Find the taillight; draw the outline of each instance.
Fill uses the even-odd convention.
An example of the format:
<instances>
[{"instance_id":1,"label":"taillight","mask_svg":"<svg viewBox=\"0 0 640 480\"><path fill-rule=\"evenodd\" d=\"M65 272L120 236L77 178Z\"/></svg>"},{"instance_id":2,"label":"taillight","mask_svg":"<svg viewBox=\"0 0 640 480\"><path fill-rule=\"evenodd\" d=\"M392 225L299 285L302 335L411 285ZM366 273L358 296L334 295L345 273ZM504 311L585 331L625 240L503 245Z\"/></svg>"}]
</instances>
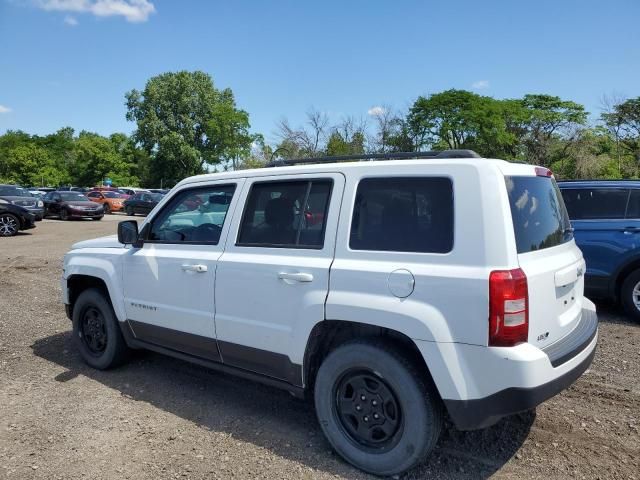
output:
<instances>
[{"instance_id":1,"label":"taillight","mask_svg":"<svg viewBox=\"0 0 640 480\"><path fill-rule=\"evenodd\" d=\"M521 269L494 271L490 273L489 282L489 346L513 346L519 343L526 342L528 337L528 289L526 276Z\"/></svg>"},{"instance_id":2,"label":"taillight","mask_svg":"<svg viewBox=\"0 0 640 480\"><path fill-rule=\"evenodd\" d=\"M535 167L535 172L536 176L548 177L552 177L553 175L552 171L550 169L543 167Z\"/></svg>"}]
</instances>

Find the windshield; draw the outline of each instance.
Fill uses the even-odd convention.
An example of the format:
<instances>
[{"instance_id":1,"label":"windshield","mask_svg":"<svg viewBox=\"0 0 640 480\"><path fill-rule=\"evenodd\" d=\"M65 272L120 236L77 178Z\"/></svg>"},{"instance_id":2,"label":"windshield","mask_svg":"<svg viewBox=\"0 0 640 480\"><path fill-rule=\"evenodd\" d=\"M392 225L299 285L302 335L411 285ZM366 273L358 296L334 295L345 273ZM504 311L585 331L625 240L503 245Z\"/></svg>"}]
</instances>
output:
<instances>
[{"instance_id":1,"label":"windshield","mask_svg":"<svg viewBox=\"0 0 640 480\"><path fill-rule=\"evenodd\" d=\"M152 194L147 194L150 198L151 196L151 201L158 202L160 202L164 196L163 194L155 193L150 193Z\"/></svg>"},{"instance_id":2,"label":"windshield","mask_svg":"<svg viewBox=\"0 0 640 480\"><path fill-rule=\"evenodd\" d=\"M68 192L60 192L60 196L63 201L88 201L87 197L84 195L80 193Z\"/></svg>"},{"instance_id":3,"label":"windshield","mask_svg":"<svg viewBox=\"0 0 640 480\"><path fill-rule=\"evenodd\" d=\"M32 195L29 191L19 187L11 186L2 186L0 189L0 196L5 196L28 197L32 197Z\"/></svg>"},{"instance_id":4,"label":"windshield","mask_svg":"<svg viewBox=\"0 0 640 480\"><path fill-rule=\"evenodd\" d=\"M508 192L518 254L553 247L569 241L573 238L570 222L562 197L554 179L549 177L531 176L506 176L505 180Z\"/></svg>"},{"instance_id":5,"label":"windshield","mask_svg":"<svg viewBox=\"0 0 640 480\"><path fill-rule=\"evenodd\" d=\"M121 194L120 193L108 191L101 192L105 198L122 198L125 196Z\"/></svg>"}]
</instances>

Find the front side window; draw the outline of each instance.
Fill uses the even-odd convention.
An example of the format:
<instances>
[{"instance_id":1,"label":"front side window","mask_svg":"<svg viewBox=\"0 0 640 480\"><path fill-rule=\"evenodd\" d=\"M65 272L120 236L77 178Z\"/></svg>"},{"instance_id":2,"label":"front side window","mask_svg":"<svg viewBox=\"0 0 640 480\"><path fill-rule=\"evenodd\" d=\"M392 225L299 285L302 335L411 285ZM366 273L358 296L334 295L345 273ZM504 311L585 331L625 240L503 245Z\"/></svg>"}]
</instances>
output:
<instances>
[{"instance_id":1,"label":"front side window","mask_svg":"<svg viewBox=\"0 0 640 480\"><path fill-rule=\"evenodd\" d=\"M167 243L218 244L223 225L235 190L235 185L223 185L187 190L179 193L153 220L147 240L153 242Z\"/></svg>"},{"instance_id":2,"label":"front side window","mask_svg":"<svg viewBox=\"0 0 640 480\"><path fill-rule=\"evenodd\" d=\"M629 190L625 189L611 188L568 188L561 190L570 219L575 220L616 219L624 219L629 195Z\"/></svg>"},{"instance_id":3,"label":"front side window","mask_svg":"<svg viewBox=\"0 0 640 480\"><path fill-rule=\"evenodd\" d=\"M352 250L363 250L432 253L446 253L452 250L454 233L453 190L451 179L439 177L393 177L391 178L368 178L361 181L357 190L352 220L349 245Z\"/></svg>"},{"instance_id":4,"label":"front side window","mask_svg":"<svg viewBox=\"0 0 640 480\"><path fill-rule=\"evenodd\" d=\"M237 245L242 246L305 248L321 249L324 244L324 234L332 185L332 180L321 180L254 183L247 201Z\"/></svg>"}]
</instances>

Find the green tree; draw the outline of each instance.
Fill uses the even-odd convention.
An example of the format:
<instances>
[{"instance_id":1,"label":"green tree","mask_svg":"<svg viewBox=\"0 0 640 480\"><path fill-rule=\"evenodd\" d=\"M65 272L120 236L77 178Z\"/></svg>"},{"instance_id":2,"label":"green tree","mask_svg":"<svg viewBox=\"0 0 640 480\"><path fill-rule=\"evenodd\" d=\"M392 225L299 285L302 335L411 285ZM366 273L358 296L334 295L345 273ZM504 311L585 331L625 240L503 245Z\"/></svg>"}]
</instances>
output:
<instances>
[{"instance_id":1,"label":"green tree","mask_svg":"<svg viewBox=\"0 0 640 480\"><path fill-rule=\"evenodd\" d=\"M601 119L605 125L615 136L616 143L624 148L626 154L630 155L635 166L635 175L638 175L638 169L640 166L640 97L626 100L613 105L611 111L603 113Z\"/></svg>"},{"instance_id":2,"label":"green tree","mask_svg":"<svg viewBox=\"0 0 640 480\"><path fill-rule=\"evenodd\" d=\"M228 89L221 91L216 89L210 76L202 71L181 71L161 74L150 79L142 92L134 89L126 94L127 119L136 122L137 126L134 137L150 157L149 181L157 184L161 182L174 183L187 176L203 173L207 167L248 153L251 143L248 114L236 108L233 93Z\"/></svg>"},{"instance_id":3,"label":"green tree","mask_svg":"<svg viewBox=\"0 0 640 480\"><path fill-rule=\"evenodd\" d=\"M75 142L74 149L74 162L70 167L71 173L74 180L78 185L89 186L99 184L106 178L111 178L116 185L129 185L139 183L135 173L135 165L125 160L118 152L114 143L110 139L94 133L83 131L79 135Z\"/></svg>"},{"instance_id":4,"label":"green tree","mask_svg":"<svg viewBox=\"0 0 640 480\"><path fill-rule=\"evenodd\" d=\"M494 99L463 90L452 89L425 97L419 97L412 106L407 117L408 133L415 149L423 149L427 147L441 149L453 149L468 148L476 150L484 156L501 156L513 140L513 136L507 132L500 103Z\"/></svg>"},{"instance_id":5,"label":"green tree","mask_svg":"<svg viewBox=\"0 0 640 480\"><path fill-rule=\"evenodd\" d=\"M520 102L523 109L519 114L520 115L524 112L523 130L519 134L519 143L523 148L525 159L530 163L547 166L551 160L550 154L554 138L561 136L568 129L586 124L588 112L585 111L584 106L571 101L562 100L560 97L541 94L527 94Z\"/></svg>"}]
</instances>

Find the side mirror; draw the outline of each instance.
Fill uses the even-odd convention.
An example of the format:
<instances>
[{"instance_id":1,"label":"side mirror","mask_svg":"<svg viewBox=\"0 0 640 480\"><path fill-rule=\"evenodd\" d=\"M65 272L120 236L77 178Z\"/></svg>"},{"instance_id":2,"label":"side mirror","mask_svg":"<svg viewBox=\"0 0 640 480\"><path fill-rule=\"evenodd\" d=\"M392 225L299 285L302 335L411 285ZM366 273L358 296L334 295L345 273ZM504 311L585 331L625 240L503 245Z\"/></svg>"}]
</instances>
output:
<instances>
[{"instance_id":1,"label":"side mirror","mask_svg":"<svg viewBox=\"0 0 640 480\"><path fill-rule=\"evenodd\" d=\"M123 244L131 244L139 248L141 246L142 246L138 239L139 236L138 231L138 225L137 221L133 220L119 222L117 231L118 237L118 241Z\"/></svg>"}]
</instances>

